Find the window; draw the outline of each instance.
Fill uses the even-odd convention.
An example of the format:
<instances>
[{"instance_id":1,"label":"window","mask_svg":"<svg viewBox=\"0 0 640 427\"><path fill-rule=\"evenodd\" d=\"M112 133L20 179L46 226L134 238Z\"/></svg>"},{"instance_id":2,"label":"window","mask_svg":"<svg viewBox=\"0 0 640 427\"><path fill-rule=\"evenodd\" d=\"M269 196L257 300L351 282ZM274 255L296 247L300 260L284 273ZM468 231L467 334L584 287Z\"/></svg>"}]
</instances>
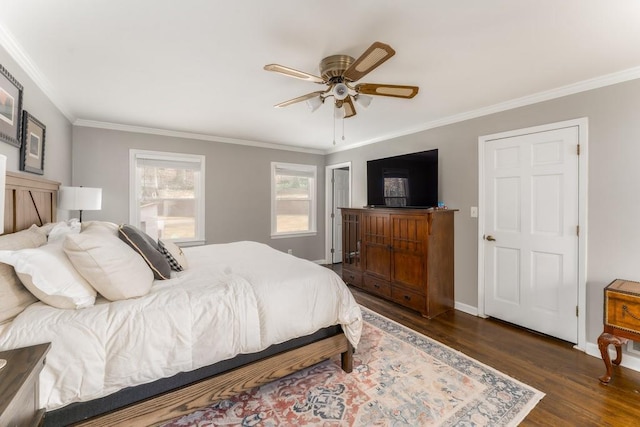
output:
<instances>
[{"instance_id":1,"label":"window","mask_svg":"<svg viewBox=\"0 0 640 427\"><path fill-rule=\"evenodd\" d=\"M316 233L316 166L295 164L279 163L272 162L271 167L272 208L271 223L271 237L281 237L305 235L312 235Z\"/></svg>"},{"instance_id":2,"label":"window","mask_svg":"<svg viewBox=\"0 0 640 427\"><path fill-rule=\"evenodd\" d=\"M188 244L201 244L205 243L204 232L204 179L205 161L204 156L150 151L130 150L130 223L138 227L155 239L160 238Z\"/></svg>"}]
</instances>

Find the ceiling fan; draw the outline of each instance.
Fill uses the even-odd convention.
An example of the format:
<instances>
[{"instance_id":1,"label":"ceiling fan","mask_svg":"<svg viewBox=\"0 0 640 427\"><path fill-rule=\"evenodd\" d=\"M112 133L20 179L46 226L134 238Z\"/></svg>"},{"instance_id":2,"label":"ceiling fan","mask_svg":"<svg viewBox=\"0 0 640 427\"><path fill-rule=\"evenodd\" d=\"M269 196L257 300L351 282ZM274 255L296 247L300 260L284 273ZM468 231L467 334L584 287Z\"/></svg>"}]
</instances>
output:
<instances>
[{"instance_id":1,"label":"ceiling fan","mask_svg":"<svg viewBox=\"0 0 640 427\"><path fill-rule=\"evenodd\" d=\"M269 64L264 66L265 70L279 73L292 77L329 86L324 90L316 91L276 104L275 107L280 108L306 100L310 110L315 111L329 97L334 97L335 115L339 118L348 118L356 115L354 101L365 107L372 101L370 95L386 96L411 99L418 93L419 87L413 86L367 83L355 83L394 55L396 51L388 45L380 42L375 42L357 59L347 55L332 55L322 59L319 65L320 76L314 75L277 64Z\"/></svg>"}]
</instances>

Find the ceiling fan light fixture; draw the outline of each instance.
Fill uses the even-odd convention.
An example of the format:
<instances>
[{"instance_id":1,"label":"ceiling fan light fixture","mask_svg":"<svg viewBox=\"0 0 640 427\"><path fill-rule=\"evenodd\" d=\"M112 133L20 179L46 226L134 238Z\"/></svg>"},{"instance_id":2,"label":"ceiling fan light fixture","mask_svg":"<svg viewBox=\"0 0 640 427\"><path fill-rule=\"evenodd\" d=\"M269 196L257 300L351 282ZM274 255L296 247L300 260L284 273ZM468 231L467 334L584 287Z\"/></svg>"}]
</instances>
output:
<instances>
[{"instance_id":1,"label":"ceiling fan light fixture","mask_svg":"<svg viewBox=\"0 0 640 427\"><path fill-rule=\"evenodd\" d=\"M336 100L344 100L348 95L349 97L349 91L347 86L343 83L339 83L334 86L333 90L333 94Z\"/></svg>"},{"instance_id":2,"label":"ceiling fan light fixture","mask_svg":"<svg viewBox=\"0 0 640 427\"><path fill-rule=\"evenodd\" d=\"M419 87L415 86L371 83L357 83L363 77L395 55L395 50L386 44L376 41L362 54L356 59L350 56L342 54L328 56L322 59L319 65L320 76L314 75L277 64L271 64L265 65L264 69L287 76L325 85L325 89L306 94L274 105L278 108L305 101L311 112L317 110L329 96L334 98L334 127L337 119L347 119L357 115L355 103L358 107L367 108L373 99L370 95L403 98L408 99L412 98L418 93Z\"/></svg>"},{"instance_id":3,"label":"ceiling fan light fixture","mask_svg":"<svg viewBox=\"0 0 640 427\"><path fill-rule=\"evenodd\" d=\"M370 96L362 94L357 94L354 98L354 99L358 104L360 106L364 108L368 108L368 107L371 103L373 98Z\"/></svg>"},{"instance_id":4,"label":"ceiling fan light fixture","mask_svg":"<svg viewBox=\"0 0 640 427\"><path fill-rule=\"evenodd\" d=\"M323 99L319 96L306 100L306 104L310 111L313 112L317 110L323 103Z\"/></svg>"}]
</instances>

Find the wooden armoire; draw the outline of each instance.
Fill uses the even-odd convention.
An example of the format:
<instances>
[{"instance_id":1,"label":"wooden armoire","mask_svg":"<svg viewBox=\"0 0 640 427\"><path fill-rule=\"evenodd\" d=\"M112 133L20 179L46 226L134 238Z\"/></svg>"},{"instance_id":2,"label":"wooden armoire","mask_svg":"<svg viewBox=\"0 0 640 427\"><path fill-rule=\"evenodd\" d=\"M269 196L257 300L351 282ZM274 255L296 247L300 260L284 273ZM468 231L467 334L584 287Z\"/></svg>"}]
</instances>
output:
<instances>
[{"instance_id":1,"label":"wooden armoire","mask_svg":"<svg viewBox=\"0 0 640 427\"><path fill-rule=\"evenodd\" d=\"M424 317L431 318L454 307L454 209L375 208L342 208L343 244L342 276L345 282L369 292L420 312Z\"/></svg>"}]
</instances>

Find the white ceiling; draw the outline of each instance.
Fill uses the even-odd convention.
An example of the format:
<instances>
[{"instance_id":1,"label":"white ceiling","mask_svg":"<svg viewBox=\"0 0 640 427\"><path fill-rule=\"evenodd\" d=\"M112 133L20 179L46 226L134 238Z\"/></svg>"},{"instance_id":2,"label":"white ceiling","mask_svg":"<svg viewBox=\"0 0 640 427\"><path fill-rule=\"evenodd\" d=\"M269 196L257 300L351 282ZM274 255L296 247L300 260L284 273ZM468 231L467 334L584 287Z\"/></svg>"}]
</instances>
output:
<instances>
[{"instance_id":1,"label":"white ceiling","mask_svg":"<svg viewBox=\"0 0 640 427\"><path fill-rule=\"evenodd\" d=\"M286 145L325 152L350 146L360 145L499 110L610 83L640 77L640 0L308 0L89 0L0 0L0 41L71 121L79 125L186 132L206 139ZM344 121L345 141L341 141L342 121L336 123L334 148L334 121L330 102L311 114L303 102L276 110L272 105L323 88L316 84L262 70L265 64L276 63L318 75L318 62L332 53L357 57L374 41L386 42L397 51L395 56L365 77L360 82L417 85L421 92L412 100L376 96L368 110L358 108L358 115Z\"/></svg>"}]
</instances>

